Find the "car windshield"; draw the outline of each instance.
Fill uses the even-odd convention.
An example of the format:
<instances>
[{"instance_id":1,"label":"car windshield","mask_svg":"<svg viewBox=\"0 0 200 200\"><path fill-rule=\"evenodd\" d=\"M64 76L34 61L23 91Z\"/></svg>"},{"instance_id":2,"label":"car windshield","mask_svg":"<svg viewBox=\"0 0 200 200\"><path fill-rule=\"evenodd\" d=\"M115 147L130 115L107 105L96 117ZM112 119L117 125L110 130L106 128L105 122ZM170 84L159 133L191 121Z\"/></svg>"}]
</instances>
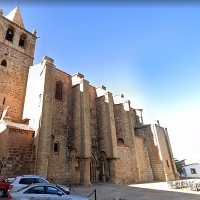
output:
<instances>
[{"instance_id":1,"label":"car windshield","mask_svg":"<svg viewBox=\"0 0 200 200\"><path fill-rule=\"evenodd\" d=\"M46 182L48 183L52 183L49 179L45 178Z\"/></svg>"}]
</instances>

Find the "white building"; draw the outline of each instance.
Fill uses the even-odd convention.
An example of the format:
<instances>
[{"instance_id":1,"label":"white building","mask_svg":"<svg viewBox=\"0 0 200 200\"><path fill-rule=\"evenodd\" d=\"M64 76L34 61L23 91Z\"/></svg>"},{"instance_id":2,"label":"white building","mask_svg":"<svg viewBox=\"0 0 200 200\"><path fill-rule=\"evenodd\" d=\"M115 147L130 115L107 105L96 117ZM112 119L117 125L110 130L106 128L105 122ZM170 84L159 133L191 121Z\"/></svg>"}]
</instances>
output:
<instances>
[{"instance_id":1,"label":"white building","mask_svg":"<svg viewBox=\"0 0 200 200\"><path fill-rule=\"evenodd\" d=\"M187 175L182 174L181 177L194 178L200 178L200 163L189 163L191 164L187 164L183 166L185 170L186 174Z\"/></svg>"}]
</instances>

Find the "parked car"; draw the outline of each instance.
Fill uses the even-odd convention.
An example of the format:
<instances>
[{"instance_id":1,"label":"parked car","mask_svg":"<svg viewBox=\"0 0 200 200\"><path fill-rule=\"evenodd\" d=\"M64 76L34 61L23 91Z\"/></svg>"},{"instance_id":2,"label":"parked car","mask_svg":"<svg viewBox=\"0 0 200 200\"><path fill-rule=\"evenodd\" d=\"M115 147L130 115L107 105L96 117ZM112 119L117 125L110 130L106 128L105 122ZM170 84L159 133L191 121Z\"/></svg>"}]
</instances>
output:
<instances>
[{"instance_id":1,"label":"parked car","mask_svg":"<svg viewBox=\"0 0 200 200\"><path fill-rule=\"evenodd\" d=\"M8 190L10 193L15 192L20 189L31 184L36 183L50 183L47 179L42 176L34 175L20 175L22 176L17 176L15 180L10 185ZM69 194L70 192L70 190L67 186L63 185L57 185L63 188L66 192L67 193Z\"/></svg>"},{"instance_id":2,"label":"parked car","mask_svg":"<svg viewBox=\"0 0 200 200\"><path fill-rule=\"evenodd\" d=\"M44 200L48 199L53 200L89 200L88 198L78 194L70 194L61 187L55 184L47 183L38 183L36 184L32 184L21 189L16 192L9 193L9 190L8 193L8 199L15 200L19 200L23 199L24 200L37 199Z\"/></svg>"},{"instance_id":3,"label":"parked car","mask_svg":"<svg viewBox=\"0 0 200 200\"><path fill-rule=\"evenodd\" d=\"M6 195L10 185L16 178L16 176L4 176L0 178L0 198L5 196Z\"/></svg>"}]
</instances>

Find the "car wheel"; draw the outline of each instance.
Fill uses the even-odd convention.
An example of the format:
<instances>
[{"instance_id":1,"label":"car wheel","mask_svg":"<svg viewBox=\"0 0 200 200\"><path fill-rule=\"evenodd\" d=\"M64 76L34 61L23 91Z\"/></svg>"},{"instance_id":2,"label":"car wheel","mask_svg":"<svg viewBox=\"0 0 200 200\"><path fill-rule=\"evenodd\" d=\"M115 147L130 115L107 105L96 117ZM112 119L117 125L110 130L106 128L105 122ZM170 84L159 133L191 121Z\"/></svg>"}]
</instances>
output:
<instances>
[{"instance_id":1,"label":"car wheel","mask_svg":"<svg viewBox=\"0 0 200 200\"><path fill-rule=\"evenodd\" d=\"M0 189L0 198L4 196L5 193L3 189Z\"/></svg>"}]
</instances>

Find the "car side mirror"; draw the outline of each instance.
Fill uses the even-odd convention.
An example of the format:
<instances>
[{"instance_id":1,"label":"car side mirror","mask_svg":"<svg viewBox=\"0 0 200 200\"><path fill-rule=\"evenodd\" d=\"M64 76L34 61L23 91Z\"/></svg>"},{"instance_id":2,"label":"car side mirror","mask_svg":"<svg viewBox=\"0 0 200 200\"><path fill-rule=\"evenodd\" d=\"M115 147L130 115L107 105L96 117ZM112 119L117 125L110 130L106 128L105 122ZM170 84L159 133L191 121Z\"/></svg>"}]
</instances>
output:
<instances>
[{"instance_id":1,"label":"car side mirror","mask_svg":"<svg viewBox=\"0 0 200 200\"><path fill-rule=\"evenodd\" d=\"M59 191L56 193L60 196L62 196L62 192L60 191Z\"/></svg>"},{"instance_id":2,"label":"car side mirror","mask_svg":"<svg viewBox=\"0 0 200 200\"><path fill-rule=\"evenodd\" d=\"M70 193L70 191L66 191L66 194L69 195Z\"/></svg>"}]
</instances>

